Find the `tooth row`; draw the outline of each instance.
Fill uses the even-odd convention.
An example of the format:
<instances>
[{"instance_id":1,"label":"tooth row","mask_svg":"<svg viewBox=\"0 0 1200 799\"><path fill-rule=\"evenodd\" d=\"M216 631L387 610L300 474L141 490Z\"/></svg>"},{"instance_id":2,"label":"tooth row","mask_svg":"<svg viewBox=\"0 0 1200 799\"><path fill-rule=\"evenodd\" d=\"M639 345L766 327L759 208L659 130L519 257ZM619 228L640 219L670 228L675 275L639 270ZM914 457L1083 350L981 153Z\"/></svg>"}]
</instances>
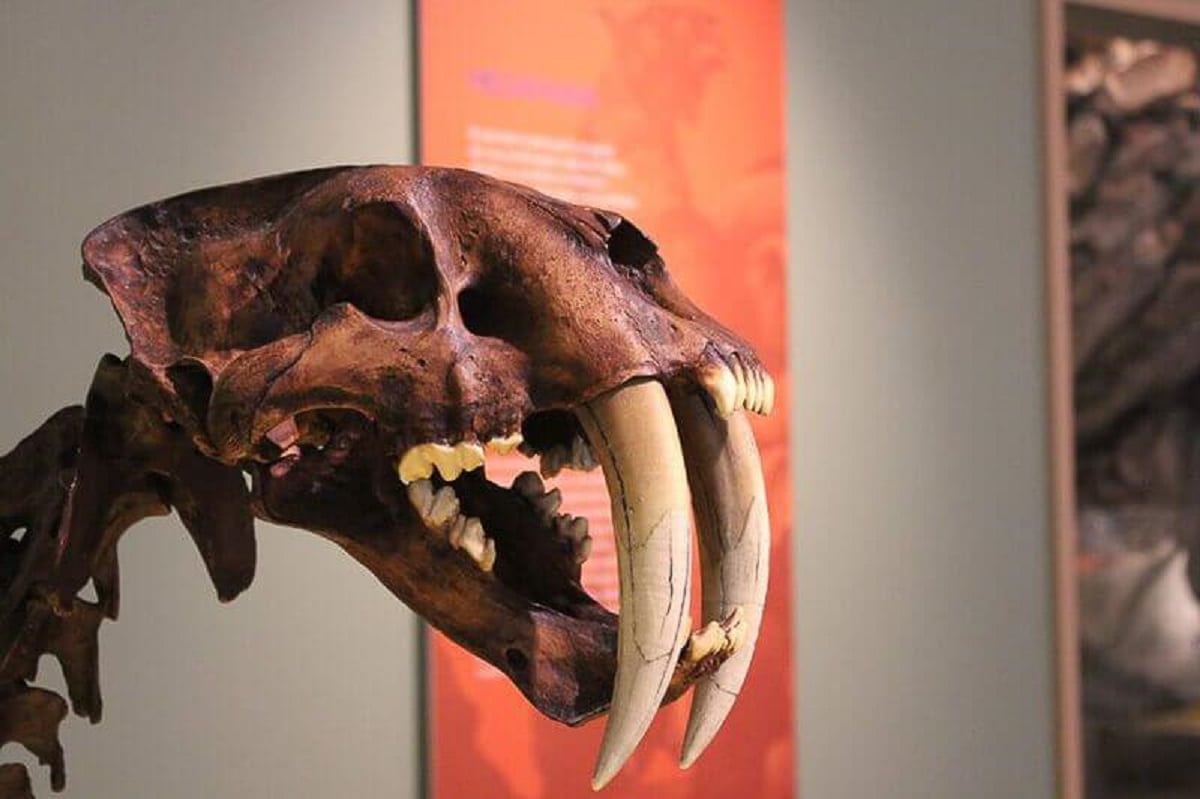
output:
<instances>
[{"instance_id":1,"label":"tooth row","mask_svg":"<svg viewBox=\"0 0 1200 799\"><path fill-rule=\"evenodd\" d=\"M442 443L427 443L415 445L404 452L397 462L397 470L400 480L406 484L431 477L435 467L445 481L453 481L463 473L479 468L485 461L484 446L473 442L462 442L453 445ZM522 435L518 432L504 437L494 438L486 443L487 449L502 455L512 453L522 442Z\"/></svg>"},{"instance_id":2,"label":"tooth row","mask_svg":"<svg viewBox=\"0 0 1200 799\"><path fill-rule=\"evenodd\" d=\"M592 548L592 540L588 531L588 522L586 518L557 513L562 501L561 492L557 488L547 491L540 475L532 471L525 471L516 476L512 484L512 488L527 499L538 510L543 522L553 523L558 536L570 544L575 563L581 565L589 558Z\"/></svg>"},{"instance_id":3,"label":"tooth row","mask_svg":"<svg viewBox=\"0 0 1200 799\"><path fill-rule=\"evenodd\" d=\"M763 415L771 414L775 399L775 388L773 380L765 370L759 367L743 365L737 356L730 359L730 365L711 365L700 371L699 380L712 399L719 414L725 418L740 408Z\"/></svg>"},{"instance_id":4,"label":"tooth row","mask_svg":"<svg viewBox=\"0 0 1200 799\"><path fill-rule=\"evenodd\" d=\"M486 536L482 523L478 518L465 516L460 512L460 502L452 487L445 486L435 491L431 480L424 478L409 482L407 492L411 503L424 523L432 530L446 537L451 546L464 552L474 560L481 570L490 573L496 561L496 549L494 540Z\"/></svg>"},{"instance_id":5,"label":"tooth row","mask_svg":"<svg viewBox=\"0 0 1200 799\"><path fill-rule=\"evenodd\" d=\"M567 468L578 471L591 471L597 467L598 463L589 445L585 439L576 435L569 446L563 445L556 445L540 453L539 466L542 475L546 477L552 477L561 472L563 468Z\"/></svg>"}]
</instances>

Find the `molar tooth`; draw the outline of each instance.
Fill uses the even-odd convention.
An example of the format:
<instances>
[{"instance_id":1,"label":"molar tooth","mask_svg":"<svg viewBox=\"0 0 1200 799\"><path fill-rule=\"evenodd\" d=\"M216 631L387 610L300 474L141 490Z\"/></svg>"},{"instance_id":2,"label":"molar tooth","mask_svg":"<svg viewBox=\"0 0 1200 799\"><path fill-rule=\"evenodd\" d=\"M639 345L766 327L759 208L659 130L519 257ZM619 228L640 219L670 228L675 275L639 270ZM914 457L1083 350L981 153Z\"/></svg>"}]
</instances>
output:
<instances>
[{"instance_id":1,"label":"molar tooth","mask_svg":"<svg viewBox=\"0 0 1200 799\"><path fill-rule=\"evenodd\" d=\"M487 447L502 455L506 455L517 449L523 445L523 435L518 431L507 436L492 439L488 442Z\"/></svg>"},{"instance_id":2,"label":"molar tooth","mask_svg":"<svg viewBox=\"0 0 1200 799\"><path fill-rule=\"evenodd\" d=\"M524 471L515 478L512 484L512 488L522 495L530 499L540 497L544 492L544 484L540 475L532 471Z\"/></svg>"},{"instance_id":3,"label":"molar tooth","mask_svg":"<svg viewBox=\"0 0 1200 799\"><path fill-rule=\"evenodd\" d=\"M448 533L448 538L450 545L456 549L461 548L461 544L466 531L467 525L471 518L459 515L453 520Z\"/></svg>"},{"instance_id":4,"label":"molar tooth","mask_svg":"<svg viewBox=\"0 0 1200 799\"><path fill-rule=\"evenodd\" d=\"M475 517L465 519L457 541L454 545L465 552L485 571L491 571L495 558L495 543L486 536L481 522Z\"/></svg>"},{"instance_id":5,"label":"molar tooth","mask_svg":"<svg viewBox=\"0 0 1200 799\"><path fill-rule=\"evenodd\" d=\"M735 402L737 391L737 382L732 372L723 365L710 365L699 372L699 381L712 399L718 414L722 417L727 417L736 409Z\"/></svg>"},{"instance_id":6,"label":"molar tooth","mask_svg":"<svg viewBox=\"0 0 1200 799\"><path fill-rule=\"evenodd\" d=\"M479 468L485 464L485 456L483 447L479 443L463 442L458 444L455 448L458 459L463 471L472 471Z\"/></svg>"},{"instance_id":7,"label":"molar tooth","mask_svg":"<svg viewBox=\"0 0 1200 799\"><path fill-rule=\"evenodd\" d=\"M403 483L408 484L414 481L431 477L433 470L433 466L428 457L423 444L409 448L397 462L397 471L400 479Z\"/></svg>"},{"instance_id":8,"label":"molar tooth","mask_svg":"<svg viewBox=\"0 0 1200 799\"><path fill-rule=\"evenodd\" d=\"M407 485L407 493L411 503L418 514L423 520L429 516L434 502L434 493L432 483L429 479L418 479Z\"/></svg>"},{"instance_id":9,"label":"molar tooth","mask_svg":"<svg viewBox=\"0 0 1200 799\"><path fill-rule=\"evenodd\" d=\"M460 511L460 504L456 494L450 486L444 486L434 494L427 520L433 526L443 528L458 516Z\"/></svg>"}]
</instances>

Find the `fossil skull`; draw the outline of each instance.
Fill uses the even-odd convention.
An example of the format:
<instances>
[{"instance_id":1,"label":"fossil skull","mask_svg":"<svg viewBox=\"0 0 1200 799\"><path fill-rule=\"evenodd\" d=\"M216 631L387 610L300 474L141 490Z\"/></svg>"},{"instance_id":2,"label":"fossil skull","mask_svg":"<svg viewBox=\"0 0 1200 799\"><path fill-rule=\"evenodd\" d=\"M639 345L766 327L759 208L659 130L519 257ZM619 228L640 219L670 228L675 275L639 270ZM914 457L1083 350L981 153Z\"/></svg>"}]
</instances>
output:
<instances>
[{"instance_id":1,"label":"fossil skull","mask_svg":"<svg viewBox=\"0 0 1200 799\"><path fill-rule=\"evenodd\" d=\"M672 283L652 242L620 215L560 202L525 188L461 170L379 166L313 170L204 190L135 209L97 228L84 242L85 274L110 296L132 344L124 395L135 396L207 460L254 478L246 497L235 480L222 504L329 537L374 573L392 592L455 641L504 672L535 706L551 717L572 724L610 711L593 783L603 787L633 752L661 703L696 685L681 761L690 766L717 733L745 678L761 622L768 574L769 526L759 457L745 412L770 413L774 386L749 346L697 309ZM542 470L601 467L610 493L619 566L621 614L614 617L580 587L580 567L591 545L586 520L558 514L559 496L530 471L505 487L486 479L488 459L516 450L541 458ZM253 548L229 559L202 547L222 597L231 598L253 578ZM692 518L701 561L702 624L690 635ZM58 577L59 594L70 597L86 573Z\"/></svg>"}]
</instances>

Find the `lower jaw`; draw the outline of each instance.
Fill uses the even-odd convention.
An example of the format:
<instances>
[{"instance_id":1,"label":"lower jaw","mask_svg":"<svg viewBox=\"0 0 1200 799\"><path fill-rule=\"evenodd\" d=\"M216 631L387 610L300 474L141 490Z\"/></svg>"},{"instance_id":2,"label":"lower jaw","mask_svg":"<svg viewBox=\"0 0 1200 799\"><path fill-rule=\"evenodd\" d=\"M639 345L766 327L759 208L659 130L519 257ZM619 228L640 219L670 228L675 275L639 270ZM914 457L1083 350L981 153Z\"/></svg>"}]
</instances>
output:
<instances>
[{"instance_id":1,"label":"lower jaw","mask_svg":"<svg viewBox=\"0 0 1200 799\"><path fill-rule=\"evenodd\" d=\"M257 516L271 522L308 529L335 543L368 569L389 591L446 636L503 672L539 711L557 721L574 726L602 714L610 704L616 667L617 617L594 601L579 585L579 567L515 492L487 481L481 470L465 474L453 483L466 514L480 518L498 548L493 572L483 572L469 558L433 535L417 517L386 458L375 456L376 444L361 440L354 454L340 464L333 476L315 460L301 459L284 475L273 475L265 468L256 475L254 504Z\"/></svg>"}]
</instances>

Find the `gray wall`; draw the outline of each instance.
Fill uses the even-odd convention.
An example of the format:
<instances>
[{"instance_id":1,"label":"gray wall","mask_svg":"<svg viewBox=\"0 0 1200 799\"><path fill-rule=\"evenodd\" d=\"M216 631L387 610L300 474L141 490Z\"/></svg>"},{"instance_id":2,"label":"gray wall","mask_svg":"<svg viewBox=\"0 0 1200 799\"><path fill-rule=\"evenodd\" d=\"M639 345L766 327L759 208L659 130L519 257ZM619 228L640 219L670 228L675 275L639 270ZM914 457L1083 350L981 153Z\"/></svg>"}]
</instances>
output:
<instances>
[{"instance_id":1,"label":"gray wall","mask_svg":"<svg viewBox=\"0 0 1200 799\"><path fill-rule=\"evenodd\" d=\"M793 356L797 378L795 415L800 774L807 798L1040 799L1054 793L1053 774L1050 538L1047 525L1046 404L1039 172L1036 3L1031 0L920 0L861 2L798 0L788 8Z\"/></svg>"},{"instance_id":2,"label":"gray wall","mask_svg":"<svg viewBox=\"0 0 1200 799\"><path fill-rule=\"evenodd\" d=\"M356 1L352 11L322 0L255 2L3 0L0 4L0 259L0 448L6 449L58 407L81 401L100 354L128 350L107 300L80 277L78 243L90 227L129 206L202 185L320 164L409 160L412 155L408 5L398 0ZM413 617L342 552L308 534L260 525L260 570L253 587L229 607L218 604L190 541L174 519L141 523L122 543L123 617L100 632L106 719L98 728L72 717L64 726L70 797L403 797L417 794L415 624ZM50 793L39 769L39 796Z\"/></svg>"}]
</instances>

